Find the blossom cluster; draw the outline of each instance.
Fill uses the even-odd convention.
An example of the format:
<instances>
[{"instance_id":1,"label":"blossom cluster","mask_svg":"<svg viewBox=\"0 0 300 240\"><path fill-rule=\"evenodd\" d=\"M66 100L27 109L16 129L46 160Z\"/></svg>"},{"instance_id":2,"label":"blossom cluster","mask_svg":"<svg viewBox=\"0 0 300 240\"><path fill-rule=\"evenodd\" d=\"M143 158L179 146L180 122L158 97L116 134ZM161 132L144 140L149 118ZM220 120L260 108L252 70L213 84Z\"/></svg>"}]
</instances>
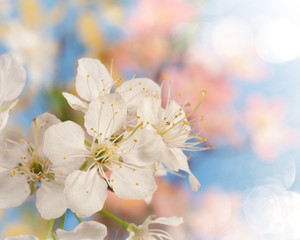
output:
<instances>
[{"instance_id":1,"label":"blossom cluster","mask_svg":"<svg viewBox=\"0 0 300 240\"><path fill-rule=\"evenodd\" d=\"M107 197L107 191L113 191L120 199L133 200L149 200L157 188L155 177L169 172L179 175L178 170L187 173L192 190L197 191L200 184L189 168L188 159L183 150L198 151L208 149L201 144L207 140L192 132L194 123L189 122L188 118L194 113L201 103L205 94L204 90L197 105L188 115L184 110L185 105L180 105L169 98L163 106L161 97L162 87L147 78L133 78L120 84L120 79L114 80L103 64L98 59L83 58L78 60L76 80L76 90L79 97L66 92L62 93L72 108L83 113L85 128L72 121L61 122L54 114L45 112L33 120L26 137L14 141L6 136L1 136L0 145L0 167L4 169L0 174L0 208L7 208L19 206L32 194L36 195L36 206L42 218L52 221L52 225L48 239L104 239L107 230L103 224L92 221L82 222L81 218L89 217L98 212L115 220L123 226L128 234L128 239L173 239L167 232L157 229L149 229L149 224L159 224L176 226L182 223L182 218L175 217L154 219L150 217L140 226L123 221L102 210ZM1 55L0 60L0 131L7 123L9 111L14 107L25 84L26 73L23 67L10 55ZM69 232L59 229L52 233L53 223L58 218L62 220L67 209L71 210L81 223L73 231ZM10 240L17 239L38 239L33 236L6 237Z\"/></svg>"}]
</instances>

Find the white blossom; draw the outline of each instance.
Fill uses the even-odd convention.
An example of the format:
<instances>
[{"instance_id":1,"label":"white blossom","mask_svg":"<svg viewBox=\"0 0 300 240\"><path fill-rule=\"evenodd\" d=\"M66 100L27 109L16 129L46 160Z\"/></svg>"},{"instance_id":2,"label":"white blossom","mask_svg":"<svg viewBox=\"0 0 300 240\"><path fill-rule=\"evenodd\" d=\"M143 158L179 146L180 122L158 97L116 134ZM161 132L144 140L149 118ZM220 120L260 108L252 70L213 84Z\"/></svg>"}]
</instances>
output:
<instances>
[{"instance_id":1,"label":"white blossom","mask_svg":"<svg viewBox=\"0 0 300 240\"><path fill-rule=\"evenodd\" d=\"M205 140L196 134L191 134L191 125L188 121L182 106L178 105L175 101L169 101L165 109L161 105L161 99L156 96L148 96L143 98L143 99L137 110L137 116L139 120L146 124L145 129L153 131L154 129L159 138L159 142L157 152L160 157L157 161L157 165L156 172L161 167L161 163L164 164L168 171L175 172L182 170L188 173L192 190L197 191L200 186L200 184L196 178L191 172L188 165L188 159L182 150L195 151L205 150L208 148L199 146Z\"/></svg>"},{"instance_id":2,"label":"white blossom","mask_svg":"<svg viewBox=\"0 0 300 240\"><path fill-rule=\"evenodd\" d=\"M64 182L68 174L81 165L73 161L72 165L65 165L64 161L52 163L50 159L44 154L44 133L49 126L61 122L53 114L45 113L33 120L26 139L21 139L17 142L11 140L4 136L4 143L1 145L0 166L6 169L0 173L0 191L1 195L0 204L0 208L6 208L18 206L23 203L30 194L36 193L36 205L42 217L46 219L56 218L62 215L67 208L65 196L63 191L64 187ZM37 189L38 183L41 183L39 188Z\"/></svg>"},{"instance_id":3,"label":"white blossom","mask_svg":"<svg viewBox=\"0 0 300 240\"><path fill-rule=\"evenodd\" d=\"M0 132L4 128L8 120L8 116L11 109L15 106L18 101L16 99L21 93L25 85L26 76L26 72L22 65L13 57L6 54L0 55Z\"/></svg>"},{"instance_id":4,"label":"white blossom","mask_svg":"<svg viewBox=\"0 0 300 240\"><path fill-rule=\"evenodd\" d=\"M183 223L183 218L173 217L168 218L162 217L152 220L152 216L149 216L142 225L137 226L131 223L127 229L129 236L126 240L173 240L173 239L169 233L163 230L155 228L148 227L152 224L159 224L171 226L177 226Z\"/></svg>"},{"instance_id":5,"label":"white blossom","mask_svg":"<svg viewBox=\"0 0 300 240\"><path fill-rule=\"evenodd\" d=\"M102 209L104 203L107 196L107 187L111 188L120 198L137 200L144 199L153 193L157 187L154 180L153 172L154 164L150 161L157 145L148 143L158 143L152 139L156 134L149 132L145 135L140 131L141 125L132 130L122 130L126 123L127 111L125 102L119 94L107 94L91 101L89 108L85 116L85 126L91 142L86 146L85 134L81 127L74 123L69 121L55 125L49 128L45 135L45 152L52 160L54 164L57 161L63 161L67 162L73 159L82 160L86 162L83 166L69 175L65 183L65 191L68 201L71 210L81 217L87 217Z\"/></svg>"}]
</instances>

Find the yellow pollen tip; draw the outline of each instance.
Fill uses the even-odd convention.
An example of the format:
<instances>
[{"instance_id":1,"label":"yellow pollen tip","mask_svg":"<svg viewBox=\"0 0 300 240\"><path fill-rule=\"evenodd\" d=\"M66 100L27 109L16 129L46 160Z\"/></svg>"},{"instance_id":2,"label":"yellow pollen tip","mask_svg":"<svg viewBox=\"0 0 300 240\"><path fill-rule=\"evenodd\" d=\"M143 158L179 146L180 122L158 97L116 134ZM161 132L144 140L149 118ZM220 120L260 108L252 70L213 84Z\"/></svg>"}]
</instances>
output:
<instances>
[{"instance_id":1,"label":"yellow pollen tip","mask_svg":"<svg viewBox=\"0 0 300 240\"><path fill-rule=\"evenodd\" d=\"M115 114L119 113L117 112L116 110Z\"/></svg>"},{"instance_id":2,"label":"yellow pollen tip","mask_svg":"<svg viewBox=\"0 0 300 240\"><path fill-rule=\"evenodd\" d=\"M128 89L131 91L132 91L132 88Z\"/></svg>"},{"instance_id":3,"label":"yellow pollen tip","mask_svg":"<svg viewBox=\"0 0 300 240\"><path fill-rule=\"evenodd\" d=\"M111 107L113 107L113 104L111 104Z\"/></svg>"},{"instance_id":4,"label":"yellow pollen tip","mask_svg":"<svg viewBox=\"0 0 300 240\"><path fill-rule=\"evenodd\" d=\"M136 74L133 74L133 77L136 77Z\"/></svg>"},{"instance_id":5,"label":"yellow pollen tip","mask_svg":"<svg viewBox=\"0 0 300 240\"><path fill-rule=\"evenodd\" d=\"M1 151L4 153L7 151L3 150Z\"/></svg>"},{"instance_id":6,"label":"yellow pollen tip","mask_svg":"<svg viewBox=\"0 0 300 240\"><path fill-rule=\"evenodd\" d=\"M102 104L105 104L104 100L103 102L102 100Z\"/></svg>"},{"instance_id":7,"label":"yellow pollen tip","mask_svg":"<svg viewBox=\"0 0 300 240\"><path fill-rule=\"evenodd\" d=\"M138 184L140 183L136 183L136 186L140 185Z\"/></svg>"},{"instance_id":8,"label":"yellow pollen tip","mask_svg":"<svg viewBox=\"0 0 300 240\"><path fill-rule=\"evenodd\" d=\"M22 139L19 139L19 142L22 142Z\"/></svg>"},{"instance_id":9,"label":"yellow pollen tip","mask_svg":"<svg viewBox=\"0 0 300 240\"><path fill-rule=\"evenodd\" d=\"M114 179L111 179L111 182L114 182Z\"/></svg>"},{"instance_id":10,"label":"yellow pollen tip","mask_svg":"<svg viewBox=\"0 0 300 240\"><path fill-rule=\"evenodd\" d=\"M89 191L86 191L86 193L89 193Z\"/></svg>"},{"instance_id":11,"label":"yellow pollen tip","mask_svg":"<svg viewBox=\"0 0 300 240\"><path fill-rule=\"evenodd\" d=\"M154 171L157 172L157 169L155 167Z\"/></svg>"},{"instance_id":12,"label":"yellow pollen tip","mask_svg":"<svg viewBox=\"0 0 300 240\"><path fill-rule=\"evenodd\" d=\"M148 120L146 123L147 124L149 124Z\"/></svg>"},{"instance_id":13,"label":"yellow pollen tip","mask_svg":"<svg viewBox=\"0 0 300 240\"><path fill-rule=\"evenodd\" d=\"M167 80L165 79L167 78L163 77L163 81Z\"/></svg>"},{"instance_id":14,"label":"yellow pollen tip","mask_svg":"<svg viewBox=\"0 0 300 240\"><path fill-rule=\"evenodd\" d=\"M140 119L140 116L137 115L136 117L139 119Z\"/></svg>"},{"instance_id":15,"label":"yellow pollen tip","mask_svg":"<svg viewBox=\"0 0 300 240\"><path fill-rule=\"evenodd\" d=\"M207 138L202 139L205 141L207 141Z\"/></svg>"},{"instance_id":16,"label":"yellow pollen tip","mask_svg":"<svg viewBox=\"0 0 300 240\"><path fill-rule=\"evenodd\" d=\"M209 146L205 149L210 150L210 147Z\"/></svg>"},{"instance_id":17,"label":"yellow pollen tip","mask_svg":"<svg viewBox=\"0 0 300 240\"><path fill-rule=\"evenodd\" d=\"M120 170L122 167L123 166L119 166Z\"/></svg>"},{"instance_id":18,"label":"yellow pollen tip","mask_svg":"<svg viewBox=\"0 0 300 240\"><path fill-rule=\"evenodd\" d=\"M112 58L111 61L112 62L115 60Z\"/></svg>"},{"instance_id":19,"label":"yellow pollen tip","mask_svg":"<svg viewBox=\"0 0 300 240\"><path fill-rule=\"evenodd\" d=\"M139 82L139 86L140 85L143 83Z\"/></svg>"},{"instance_id":20,"label":"yellow pollen tip","mask_svg":"<svg viewBox=\"0 0 300 240\"><path fill-rule=\"evenodd\" d=\"M203 129L207 129L206 125L205 127L204 125Z\"/></svg>"},{"instance_id":21,"label":"yellow pollen tip","mask_svg":"<svg viewBox=\"0 0 300 240\"><path fill-rule=\"evenodd\" d=\"M133 171L136 171L136 169L133 169Z\"/></svg>"},{"instance_id":22,"label":"yellow pollen tip","mask_svg":"<svg viewBox=\"0 0 300 240\"><path fill-rule=\"evenodd\" d=\"M142 89L145 90L145 88Z\"/></svg>"},{"instance_id":23,"label":"yellow pollen tip","mask_svg":"<svg viewBox=\"0 0 300 240\"><path fill-rule=\"evenodd\" d=\"M87 77L88 78L91 76L88 74Z\"/></svg>"},{"instance_id":24,"label":"yellow pollen tip","mask_svg":"<svg viewBox=\"0 0 300 240\"><path fill-rule=\"evenodd\" d=\"M179 97L181 97L181 94L178 94Z\"/></svg>"},{"instance_id":25,"label":"yellow pollen tip","mask_svg":"<svg viewBox=\"0 0 300 240\"><path fill-rule=\"evenodd\" d=\"M41 181L45 180L41 177L40 180Z\"/></svg>"},{"instance_id":26,"label":"yellow pollen tip","mask_svg":"<svg viewBox=\"0 0 300 240\"><path fill-rule=\"evenodd\" d=\"M101 90L105 91L107 89L104 88Z\"/></svg>"},{"instance_id":27,"label":"yellow pollen tip","mask_svg":"<svg viewBox=\"0 0 300 240\"><path fill-rule=\"evenodd\" d=\"M63 158L66 159L66 157Z\"/></svg>"}]
</instances>

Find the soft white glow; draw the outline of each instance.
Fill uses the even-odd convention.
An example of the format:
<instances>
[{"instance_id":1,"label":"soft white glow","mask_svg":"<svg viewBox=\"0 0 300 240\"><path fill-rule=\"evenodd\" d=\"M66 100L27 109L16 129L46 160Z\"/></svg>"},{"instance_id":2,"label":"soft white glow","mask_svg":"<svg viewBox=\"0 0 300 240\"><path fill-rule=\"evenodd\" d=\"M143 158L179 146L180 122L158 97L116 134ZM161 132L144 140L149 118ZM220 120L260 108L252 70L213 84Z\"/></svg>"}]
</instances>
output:
<instances>
[{"instance_id":1,"label":"soft white glow","mask_svg":"<svg viewBox=\"0 0 300 240\"><path fill-rule=\"evenodd\" d=\"M292 60L297 58L300 54L300 34L299 27L288 19L279 19L263 26L257 37L256 45L258 53L262 59L268 62L275 63L280 63Z\"/></svg>"}]
</instances>

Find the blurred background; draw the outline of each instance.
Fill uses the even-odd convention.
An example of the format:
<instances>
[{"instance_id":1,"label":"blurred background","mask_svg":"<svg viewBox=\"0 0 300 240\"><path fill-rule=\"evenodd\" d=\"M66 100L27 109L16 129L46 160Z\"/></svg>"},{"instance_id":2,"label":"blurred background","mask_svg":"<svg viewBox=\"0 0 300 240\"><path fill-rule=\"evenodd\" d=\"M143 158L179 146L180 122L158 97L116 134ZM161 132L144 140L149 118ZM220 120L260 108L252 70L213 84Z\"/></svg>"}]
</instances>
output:
<instances>
[{"instance_id":1,"label":"blurred background","mask_svg":"<svg viewBox=\"0 0 300 240\"><path fill-rule=\"evenodd\" d=\"M216 146L216 149L201 152L185 153L191 155L190 166L202 185L197 193L191 192L187 180L173 175L158 179L159 188L149 205L141 201L123 201L110 194L105 208L123 219L140 225L147 215L166 216L182 216L186 222L179 227L167 229L176 240L300 240L300 152L298 139L300 123L299 99L300 57L300 0L141 0L137 1L119 0L76 0L72 1L46 0L0 0L0 54L7 53L12 54L20 60L27 70L27 83L19 102L12 114L7 128L26 133L33 118L46 111L53 113L63 120L71 119L82 123L82 116L70 108L60 92L65 91L75 93L75 77L78 57L98 58L110 69L113 60L113 78L131 79L134 73L139 77L148 77L159 83L164 79L171 85L171 95L181 104L189 97L190 110L198 103L202 89L208 91L204 101L192 118L197 119L195 128L207 139L207 146ZM22 234L35 234L42 239L45 235L48 223L40 218L31 197L22 207L0 211L0 237ZM108 239L125 239L124 231L107 219L98 218L109 227ZM68 212L65 229L72 230L77 223Z\"/></svg>"}]
</instances>

